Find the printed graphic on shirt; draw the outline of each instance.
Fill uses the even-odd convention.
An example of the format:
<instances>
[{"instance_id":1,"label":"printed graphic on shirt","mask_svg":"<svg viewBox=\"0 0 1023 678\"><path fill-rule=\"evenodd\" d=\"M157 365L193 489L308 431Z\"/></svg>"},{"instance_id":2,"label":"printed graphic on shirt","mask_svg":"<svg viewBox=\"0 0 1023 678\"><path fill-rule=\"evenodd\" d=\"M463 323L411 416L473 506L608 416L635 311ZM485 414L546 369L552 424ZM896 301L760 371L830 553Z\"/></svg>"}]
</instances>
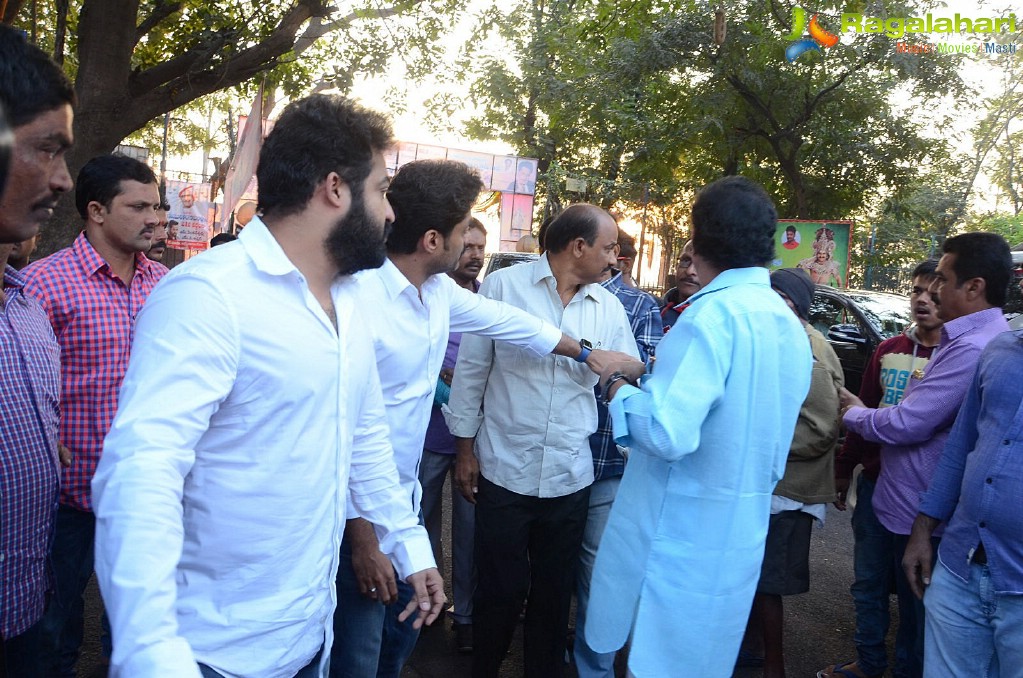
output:
<instances>
[{"instance_id":1,"label":"printed graphic on shirt","mask_svg":"<svg viewBox=\"0 0 1023 678\"><path fill-rule=\"evenodd\" d=\"M916 357L910 354L898 353L888 353L881 358L880 379L884 394L878 407L887 407L896 405L901 401L910 378L920 378L924 368L929 361L928 358Z\"/></svg>"}]
</instances>

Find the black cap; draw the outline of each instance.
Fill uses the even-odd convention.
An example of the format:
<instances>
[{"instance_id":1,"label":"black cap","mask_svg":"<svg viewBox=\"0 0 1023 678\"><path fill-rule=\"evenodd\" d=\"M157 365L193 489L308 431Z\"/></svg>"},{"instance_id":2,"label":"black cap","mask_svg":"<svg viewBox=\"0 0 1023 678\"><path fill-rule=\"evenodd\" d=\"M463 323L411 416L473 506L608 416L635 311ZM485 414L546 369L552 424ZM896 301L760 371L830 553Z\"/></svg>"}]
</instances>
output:
<instances>
[{"instance_id":1,"label":"black cap","mask_svg":"<svg viewBox=\"0 0 1023 678\"><path fill-rule=\"evenodd\" d=\"M786 296L792 301L798 315L804 320L808 320L809 311L816 288L806 271L798 268L783 268L772 272L770 279L772 287Z\"/></svg>"}]
</instances>

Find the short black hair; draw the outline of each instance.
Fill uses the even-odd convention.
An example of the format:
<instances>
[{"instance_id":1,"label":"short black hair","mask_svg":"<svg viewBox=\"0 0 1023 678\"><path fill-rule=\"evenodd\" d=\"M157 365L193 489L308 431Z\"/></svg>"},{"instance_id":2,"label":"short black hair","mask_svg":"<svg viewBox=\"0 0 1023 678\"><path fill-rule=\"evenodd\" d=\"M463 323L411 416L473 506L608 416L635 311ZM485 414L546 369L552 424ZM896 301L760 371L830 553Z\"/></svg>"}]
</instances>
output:
<instances>
[{"instance_id":1,"label":"short black hair","mask_svg":"<svg viewBox=\"0 0 1023 678\"><path fill-rule=\"evenodd\" d=\"M952 268L956 275L959 287L968 279L979 278L985 279L985 294L987 302L994 307L1003 307L1007 299L1009 284L1013 277L1013 265L1009 246L1005 239L998 234L986 232L970 232L947 239L943 245L943 253L956 255Z\"/></svg>"},{"instance_id":2,"label":"short black hair","mask_svg":"<svg viewBox=\"0 0 1023 678\"><path fill-rule=\"evenodd\" d=\"M317 185L331 172L336 172L348 185L355 201L363 189L363 183L370 173L375 153L384 151L394 144L391 122L382 114L371 110L338 95L314 94L288 104L262 146L257 169L258 193L258 208L261 214L283 216L300 212L311 198Z\"/></svg>"},{"instance_id":3,"label":"short black hair","mask_svg":"<svg viewBox=\"0 0 1023 678\"><path fill-rule=\"evenodd\" d=\"M485 237L488 233L487 230L481 221L475 217L472 217L467 227L467 231L473 229L480 230Z\"/></svg>"},{"instance_id":4,"label":"short black hair","mask_svg":"<svg viewBox=\"0 0 1023 678\"><path fill-rule=\"evenodd\" d=\"M617 242L619 247L619 256L623 258L634 259L638 253L635 244L635 238L627 233L619 227L618 230L618 238Z\"/></svg>"},{"instance_id":5,"label":"short black hair","mask_svg":"<svg viewBox=\"0 0 1023 678\"><path fill-rule=\"evenodd\" d=\"M121 182L126 180L135 181L144 184L157 184L157 179L152 169L143 162L122 154L108 154L92 158L81 168L76 181L76 193L75 197L76 207L81 217L87 219L87 205L94 201L109 209L114 198L122 192Z\"/></svg>"},{"instance_id":6,"label":"short black hair","mask_svg":"<svg viewBox=\"0 0 1023 678\"><path fill-rule=\"evenodd\" d=\"M775 234L777 223L777 213L770 198L761 186L742 176L729 176L709 184L700 191L692 208L693 242L694 250L701 257L722 270L747 267L764 266L774 258Z\"/></svg>"},{"instance_id":7,"label":"short black hair","mask_svg":"<svg viewBox=\"0 0 1023 678\"><path fill-rule=\"evenodd\" d=\"M917 264L912 273L911 280L921 276L932 277L935 275L938 260L934 259L926 259Z\"/></svg>"},{"instance_id":8,"label":"short black hair","mask_svg":"<svg viewBox=\"0 0 1023 678\"><path fill-rule=\"evenodd\" d=\"M785 228L785 232L791 232L795 233L797 230L793 225L790 224Z\"/></svg>"},{"instance_id":9,"label":"short black hair","mask_svg":"<svg viewBox=\"0 0 1023 678\"><path fill-rule=\"evenodd\" d=\"M580 203L571 205L552 220L545 232L542 242L542 247L546 252L557 253L564 251L576 238L582 238L588 245L592 246L596 240L599 230L599 218L604 211L593 205Z\"/></svg>"},{"instance_id":10,"label":"short black hair","mask_svg":"<svg viewBox=\"0 0 1023 678\"><path fill-rule=\"evenodd\" d=\"M228 233L221 232L213 236L209 244L211 248L217 246L236 240L238 236Z\"/></svg>"},{"instance_id":11,"label":"short black hair","mask_svg":"<svg viewBox=\"0 0 1023 678\"><path fill-rule=\"evenodd\" d=\"M546 252L546 247L545 242L546 238L546 234L551 224L557 216L559 212L553 212L543 219L537 232L537 240L540 254Z\"/></svg>"},{"instance_id":12,"label":"short black hair","mask_svg":"<svg viewBox=\"0 0 1023 678\"><path fill-rule=\"evenodd\" d=\"M47 54L27 40L24 32L0 23L0 102L5 108L9 125L14 128L30 123L40 115L66 104L73 106L77 103L73 85L61 69Z\"/></svg>"},{"instance_id":13,"label":"short black hair","mask_svg":"<svg viewBox=\"0 0 1023 678\"><path fill-rule=\"evenodd\" d=\"M420 240L425 233L431 230L439 232L446 240L451 234L455 226L466 218L484 186L477 172L465 164L457 161L432 159L415 161L402 166L393 177L388 192L388 199L396 216L386 242L388 252L399 254L409 254L414 253Z\"/></svg>"}]
</instances>

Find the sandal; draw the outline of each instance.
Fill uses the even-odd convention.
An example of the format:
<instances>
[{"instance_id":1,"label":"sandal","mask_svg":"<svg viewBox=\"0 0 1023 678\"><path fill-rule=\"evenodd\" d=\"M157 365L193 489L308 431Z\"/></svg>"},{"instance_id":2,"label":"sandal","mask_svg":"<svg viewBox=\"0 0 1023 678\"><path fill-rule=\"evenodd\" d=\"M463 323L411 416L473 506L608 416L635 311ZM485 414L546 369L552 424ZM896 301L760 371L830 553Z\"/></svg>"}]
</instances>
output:
<instances>
[{"instance_id":1,"label":"sandal","mask_svg":"<svg viewBox=\"0 0 1023 678\"><path fill-rule=\"evenodd\" d=\"M817 678L883 678L883 673L876 676L870 676L862 671L859 667L856 661L846 662L833 664L817 672Z\"/></svg>"}]
</instances>

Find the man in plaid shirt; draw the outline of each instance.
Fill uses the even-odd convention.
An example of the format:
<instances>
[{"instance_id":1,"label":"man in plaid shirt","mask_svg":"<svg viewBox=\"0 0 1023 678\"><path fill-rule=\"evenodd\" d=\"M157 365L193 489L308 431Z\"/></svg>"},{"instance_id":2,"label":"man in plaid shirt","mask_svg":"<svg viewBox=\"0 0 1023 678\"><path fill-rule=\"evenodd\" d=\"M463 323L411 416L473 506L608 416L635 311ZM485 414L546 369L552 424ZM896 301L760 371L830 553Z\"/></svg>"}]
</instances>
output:
<instances>
[{"instance_id":1,"label":"man in plaid shirt","mask_svg":"<svg viewBox=\"0 0 1023 678\"><path fill-rule=\"evenodd\" d=\"M13 244L32 238L49 218L59 197L73 186L63 157L72 140L74 89L59 67L15 29L0 25L0 107L8 120L0 125L0 243L0 401L4 405L0 425L0 674L13 678L41 675L37 642L49 588L47 563L59 488L58 440L59 348L43 309L24 295L24 278L6 261Z\"/></svg>"},{"instance_id":2,"label":"man in plaid shirt","mask_svg":"<svg viewBox=\"0 0 1023 678\"><path fill-rule=\"evenodd\" d=\"M83 593L93 570L93 547L95 528L90 484L101 453L103 441L117 408L117 395L127 366L135 318L156 282L168 271L166 267L145 257L162 214L157 179L148 165L122 155L102 155L87 162L77 177L76 206L84 221L84 230L70 246L24 268L26 294L37 299L44 308L60 344L61 398L60 441L72 452L71 466L63 470L52 555L55 593L43 621L43 653L59 664L62 675L72 675L83 631Z\"/></svg>"},{"instance_id":3,"label":"man in plaid shirt","mask_svg":"<svg viewBox=\"0 0 1023 678\"><path fill-rule=\"evenodd\" d=\"M575 662L580 678L602 676L614 678L614 653L596 653L587 646L583 635L590 580L598 546L625 467L625 459L613 439L612 424L598 386L595 390L598 416L598 428L589 440L594 466L594 482L591 488L588 513L581 551L576 593L577 598L576 635L574 647ZM646 361L653 356L655 347L663 336L663 326L658 301L649 294L624 283L626 271L620 271L600 284L617 297L624 307L642 360ZM636 253L631 237L619 229L619 260L631 265Z\"/></svg>"}]
</instances>

